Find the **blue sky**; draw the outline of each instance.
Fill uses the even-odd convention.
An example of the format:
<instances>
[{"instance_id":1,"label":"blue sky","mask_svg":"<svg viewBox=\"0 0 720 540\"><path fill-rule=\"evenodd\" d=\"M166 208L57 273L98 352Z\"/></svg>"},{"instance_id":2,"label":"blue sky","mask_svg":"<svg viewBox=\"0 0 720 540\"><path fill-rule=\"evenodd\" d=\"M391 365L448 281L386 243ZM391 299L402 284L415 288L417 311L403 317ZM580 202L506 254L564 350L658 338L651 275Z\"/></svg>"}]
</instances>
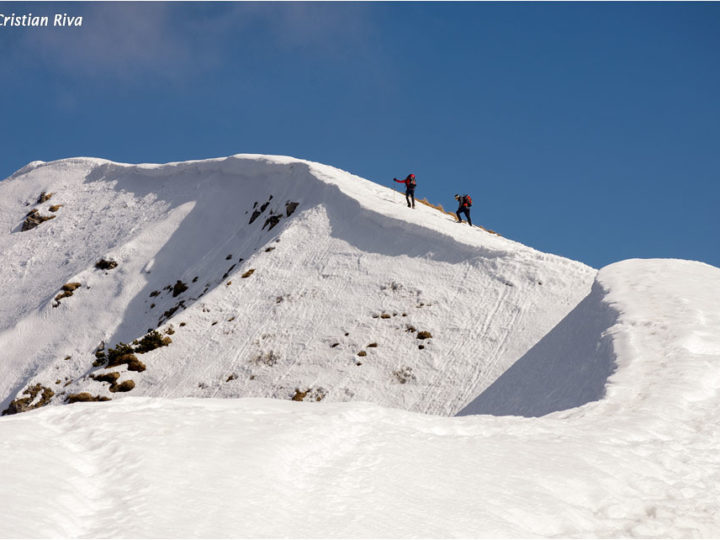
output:
<instances>
[{"instance_id":1,"label":"blue sky","mask_svg":"<svg viewBox=\"0 0 720 540\"><path fill-rule=\"evenodd\" d=\"M667 257L701 260L720 267L720 4L714 3L78 3L0 3L0 13L83 16L83 28L0 28L0 179L31 161L86 155L127 162L161 162L253 153L290 155L333 165L390 187L393 178L416 173L419 196L454 210L453 193L466 191L474 197L473 220L512 239L598 267L626 258Z\"/></svg>"}]
</instances>

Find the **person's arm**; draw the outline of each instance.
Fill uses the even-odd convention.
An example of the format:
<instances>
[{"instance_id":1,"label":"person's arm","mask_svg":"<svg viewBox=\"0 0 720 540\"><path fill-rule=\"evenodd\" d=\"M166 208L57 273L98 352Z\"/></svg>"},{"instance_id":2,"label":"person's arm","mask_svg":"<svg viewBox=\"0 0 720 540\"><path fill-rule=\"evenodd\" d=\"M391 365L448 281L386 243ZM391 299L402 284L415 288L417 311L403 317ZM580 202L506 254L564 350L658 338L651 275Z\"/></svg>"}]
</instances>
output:
<instances>
[{"instance_id":1,"label":"person's arm","mask_svg":"<svg viewBox=\"0 0 720 540\"><path fill-rule=\"evenodd\" d=\"M399 180L395 178L392 179L396 182L405 184L406 182L406 180Z\"/></svg>"}]
</instances>

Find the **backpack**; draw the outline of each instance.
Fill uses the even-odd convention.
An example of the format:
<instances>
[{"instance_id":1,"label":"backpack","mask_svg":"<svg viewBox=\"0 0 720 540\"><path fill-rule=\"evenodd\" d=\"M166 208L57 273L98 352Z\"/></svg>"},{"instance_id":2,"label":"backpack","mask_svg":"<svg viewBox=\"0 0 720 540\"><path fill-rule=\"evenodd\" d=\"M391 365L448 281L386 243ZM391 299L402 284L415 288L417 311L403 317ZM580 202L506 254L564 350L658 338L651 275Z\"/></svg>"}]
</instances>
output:
<instances>
[{"instance_id":1,"label":"backpack","mask_svg":"<svg viewBox=\"0 0 720 540\"><path fill-rule=\"evenodd\" d=\"M464 197L466 205L469 207L473 206L472 205L472 200L470 196L471 195L465 195Z\"/></svg>"}]
</instances>

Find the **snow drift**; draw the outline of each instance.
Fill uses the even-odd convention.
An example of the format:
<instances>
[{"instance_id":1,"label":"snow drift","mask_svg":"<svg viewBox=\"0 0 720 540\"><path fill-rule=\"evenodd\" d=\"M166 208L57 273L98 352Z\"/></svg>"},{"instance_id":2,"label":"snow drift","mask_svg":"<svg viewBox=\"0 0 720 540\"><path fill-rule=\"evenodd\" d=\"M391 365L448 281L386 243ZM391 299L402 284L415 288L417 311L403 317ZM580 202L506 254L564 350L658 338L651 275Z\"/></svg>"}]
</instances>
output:
<instances>
[{"instance_id":1,"label":"snow drift","mask_svg":"<svg viewBox=\"0 0 720 540\"><path fill-rule=\"evenodd\" d=\"M0 184L0 283L4 292L0 312L0 348L3 352L0 410L18 410L81 399L118 399L129 396L184 397L264 397L299 400L364 401L421 412L448 415L458 412L541 339L587 295L596 271L579 263L540 252L477 228L456 224L451 216L423 204L410 210L399 193L334 168L292 158L242 155L227 158L160 165L126 165L95 159L72 159L49 163L34 162ZM52 217L23 232L29 212L34 220ZM146 351L128 360L141 341ZM481 207L475 208L476 221L482 221Z\"/></svg>"}]
</instances>

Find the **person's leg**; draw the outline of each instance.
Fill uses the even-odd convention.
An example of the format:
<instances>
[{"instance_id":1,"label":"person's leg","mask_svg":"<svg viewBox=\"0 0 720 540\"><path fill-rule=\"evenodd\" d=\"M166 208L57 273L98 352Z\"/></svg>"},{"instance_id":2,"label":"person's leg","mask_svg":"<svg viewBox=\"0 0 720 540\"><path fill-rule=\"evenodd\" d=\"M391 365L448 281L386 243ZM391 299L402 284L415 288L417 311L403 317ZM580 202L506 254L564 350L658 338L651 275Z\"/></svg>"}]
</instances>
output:
<instances>
[{"instance_id":1,"label":"person's leg","mask_svg":"<svg viewBox=\"0 0 720 540\"><path fill-rule=\"evenodd\" d=\"M460 216L460 210L456 211L456 214L458 222L462 222L462 218Z\"/></svg>"},{"instance_id":2,"label":"person's leg","mask_svg":"<svg viewBox=\"0 0 720 540\"><path fill-rule=\"evenodd\" d=\"M410 198L410 192L408 191L406 191L406 198L407 206L410 207L411 207Z\"/></svg>"},{"instance_id":3,"label":"person's leg","mask_svg":"<svg viewBox=\"0 0 720 540\"><path fill-rule=\"evenodd\" d=\"M469 224L472 228L472 221L470 218L470 209L468 208L463 208L463 214L465 214L465 217L468 221L468 226Z\"/></svg>"},{"instance_id":4,"label":"person's leg","mask_svg":"<svg viewBox=\"0 0 720 540\"><path fill-rule=\"evenodd\" d=\"M410 193L410 194L412 201L412 208L416 207L415 206L415 202L414 191L413 189Z\"/></svg>"}]
</instances>

